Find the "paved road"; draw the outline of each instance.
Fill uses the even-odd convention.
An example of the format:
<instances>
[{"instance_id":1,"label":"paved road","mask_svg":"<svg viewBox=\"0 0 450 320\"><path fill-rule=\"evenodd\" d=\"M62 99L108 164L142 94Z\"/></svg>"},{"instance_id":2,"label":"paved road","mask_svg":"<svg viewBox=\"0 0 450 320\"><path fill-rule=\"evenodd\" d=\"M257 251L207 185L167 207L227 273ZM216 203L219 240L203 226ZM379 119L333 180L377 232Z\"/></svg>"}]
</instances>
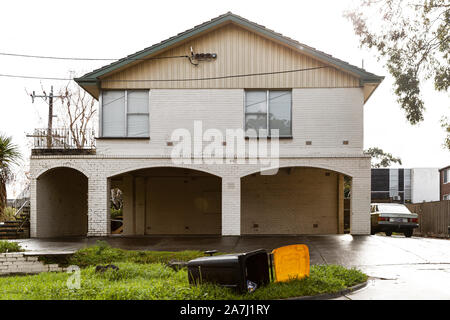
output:
<instances>
[{"instance_id":1,"label":"paved road","mask_svg":"<svg viewBox=\"0 0 450 320\"><path fill-rule=\"evenodd\" d=\"M401 299L426 300L430 299L439 300L450 300L450 264L406 264L393 266L391 265L366 267L359 268L371 277L367 287L355 293L336 299L337 300L372 300L376 299L381 300L396 300Z\"/></svg>"},{"instance_id":2,"label":"paved road","mask_svg":"<svg viewBox=\"0 0 450 320\"><path fill-rule=\"evenodd\" d=\"M339 299L450 299L450 240L396 236L388 237L376 235L369 236L331 235L329 236L290 236L226 237L111 237L104 239L112 246L125 249L148 250L162 250L173 251L190 249L195 250L216 249L223 252L243 252L261 248L270 249L289 244L302 243L308 245L312 264L337 264L360 269L370 276L370 283L365 289ZM39 251L72 251L95 243L98 239L93 238L49 239L27 239L18 241L28 250Z\"/></svg>"}]
</instances>

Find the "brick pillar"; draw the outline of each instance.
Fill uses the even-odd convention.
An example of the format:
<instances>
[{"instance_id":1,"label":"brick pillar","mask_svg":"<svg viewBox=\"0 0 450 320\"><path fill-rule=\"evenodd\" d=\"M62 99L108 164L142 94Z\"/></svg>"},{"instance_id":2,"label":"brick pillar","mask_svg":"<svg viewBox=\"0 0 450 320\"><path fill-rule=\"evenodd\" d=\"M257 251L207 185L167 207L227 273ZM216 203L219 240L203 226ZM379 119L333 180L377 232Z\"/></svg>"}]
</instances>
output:
<instances>
[{"instance_id":1,"label":"brick pillar","mask_svg":"<svg viewBox=\"0 0 450 320\"><path fill-rule=\"evenodd\" d=\"M88 184L88 236L106 236L110 235L110 210L109 206L110 190L110 181L105 177L92 175L89 179Z\"/></svg>"},{"instance_id":2,"label":"brick pillar","mask_svg":"<svg viewBox=\"0 0 450 320\"><path fill-rule=\"evenodd\" d=\"M363 176L357 176L352 178L351 205L351 234L370 234L370 194L371 186L370 167L368 173Z\"/></svg>"},{"instance_id":3,"label":"brick pillar","mask_svg":"<svg viewBox=\"0 0 450 320\"><path fill-rule=\"evenodd\" d=\"M236 235L240 235L241 231L241 198L240 177L223 177L222 180L222 235L225 236Z\"/></svg>"},{"instance_id":4,"label":"brick pillar","mask_svg":"<svg viewBox=\"0 0 450 320\"><path fill-rule=\"evenodd\" d=\"M38 216L37 207L37 183L35 178L32 178L30 184L30 237L35 238L33 237L37 237L37 220Z\"/></svg>"}]
</instances>

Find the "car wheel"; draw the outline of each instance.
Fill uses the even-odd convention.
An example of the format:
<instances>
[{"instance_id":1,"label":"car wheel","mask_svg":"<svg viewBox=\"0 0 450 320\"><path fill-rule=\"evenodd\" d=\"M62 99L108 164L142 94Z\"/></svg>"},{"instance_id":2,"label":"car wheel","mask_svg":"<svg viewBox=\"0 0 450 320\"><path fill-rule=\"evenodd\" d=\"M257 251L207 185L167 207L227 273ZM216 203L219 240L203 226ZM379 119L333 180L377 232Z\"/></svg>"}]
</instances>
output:
<instances>
[{"instance_id":1,"label":"car wheel","mask_svg":"<svg viewBox=\"0 0 450 320\"><path fill-rule=\"evenodd\" d=\"M404 232L405 237L409 237L408 238L412 236L413 232L413 230L409 230Z\"/></svg>"},{"instance_id":2,"label":"car wheel","mask_svg":"<svg viewBox=\"0 0 450 320\"><path fill-rule=\"evenodd\" d=\"M392 231L385 231L385 235L387 236L391 236L392 235Z\"/></svg>"}]
</instances>

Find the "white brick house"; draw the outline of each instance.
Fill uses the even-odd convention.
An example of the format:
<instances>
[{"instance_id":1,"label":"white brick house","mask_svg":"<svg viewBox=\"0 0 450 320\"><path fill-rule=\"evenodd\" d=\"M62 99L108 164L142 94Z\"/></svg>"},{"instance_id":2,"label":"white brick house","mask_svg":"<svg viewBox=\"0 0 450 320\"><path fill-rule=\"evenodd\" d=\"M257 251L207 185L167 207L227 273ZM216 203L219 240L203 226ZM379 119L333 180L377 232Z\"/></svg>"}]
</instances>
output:
<instances>
[{"instance_id":1,"label":"white brick house","mask_svg":"<svg viewBox=\"0 0 450 320\"><path fill-rule=\"evenodd\" d=\"M88 236L108 236L110 231L109 189L119 187L124 193L123 235L204 235L313 234L344 233L344 176L351 178L350 230L352 234L369 234L370 174L370 158L363 153L363 106L383 78L351 65L233 14L227 13L75 80L99 102L99 130L95 153L34 152L31 158L31 237ZM204 161L201 153L184 154L184 163L175 163L170 156L177 144L172 135L175 130L182 128L195 135L195 122L201 123L202 130L217 129L225 137L221 144L226 155L229 146L233 157L224 160L222 156L216 156L214 163ZM245 154L233 150L225 138L227 129L248 131L252 129L279 129L279 171L273 175L260 175L265 156L252 162L249 158L252 141L266 141L269 151L275 141L266 136L244 140Z\"/></svg>"}]
</instances>

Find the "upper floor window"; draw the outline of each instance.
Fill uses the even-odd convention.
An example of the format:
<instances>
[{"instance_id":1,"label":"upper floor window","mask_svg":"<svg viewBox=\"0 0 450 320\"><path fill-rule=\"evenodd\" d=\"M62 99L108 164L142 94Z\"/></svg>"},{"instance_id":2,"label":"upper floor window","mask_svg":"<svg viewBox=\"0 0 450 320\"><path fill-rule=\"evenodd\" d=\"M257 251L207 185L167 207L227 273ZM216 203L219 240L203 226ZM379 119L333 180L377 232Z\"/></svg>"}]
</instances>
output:
<instances>
[{"instance_id":1,"label":"upper floor window","mask_svg":"<svg viewBox=\"0 0 450 320\"><path fill-rule=\"evenodd\" d=\"M291 119L292 115L292 96L291 91L281 90L249 90L245 92L245 130L247 136L255 136L251 134L252 130L259 136L265 136L270 137L271 133L273 129L278 129L280 137L292 137L292 123Z\"/></svg>"},{"instance_id":2,"label":"upper floor window","mask_svg":"<svg viewBox=\"0 0 450 320\"><path fill-rule=\"evenodd\" d=\"M449 183L450 181L450 169L447 169L443 170L443 183L446 184L444 183Z\"/></svg>"},{"instance_id":3,"label":"upper floor window","mask_svg":"<svg viewBox=\"0 0 450 320\"><path fill-rule=\"evenodd\" d=\"M109 90L102 92L102 102L101 125L102 137L149 137L149 90Z\"/></svg>"}]
</instances>

